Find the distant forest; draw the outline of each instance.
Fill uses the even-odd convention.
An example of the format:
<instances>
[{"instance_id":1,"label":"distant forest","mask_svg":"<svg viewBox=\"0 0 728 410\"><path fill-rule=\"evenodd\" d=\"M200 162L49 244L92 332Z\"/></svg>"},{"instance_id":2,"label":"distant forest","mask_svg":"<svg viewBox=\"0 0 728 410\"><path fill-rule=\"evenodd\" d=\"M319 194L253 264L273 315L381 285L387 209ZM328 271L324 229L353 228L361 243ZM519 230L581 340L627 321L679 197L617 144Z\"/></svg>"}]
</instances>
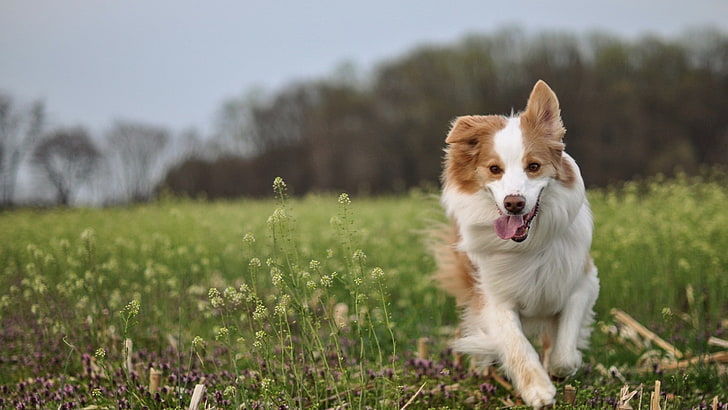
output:
<instances>
[{"instance_id":1,"label":"distant forest","mask_svg":"<svg viewBox=\"0 0 728 410\"><path fill-rule=\"evenodd\" d=\"M438 186L445 136L454 117L467 114L507 114L524 108L530 89L539 78L547 81L559 97L565 126L567 151L579 161L587 186L596 187L660 173L669 175L678 170L696 174L704 167L728 165L728 35L717 29L692 30L675 39L650 36L627 39L606 34L530 33L517 29L506 29L492 33L468 36L453 44L425 45L362 72L346 63L327 77L294 82L276 91L250 91L220 104L211 136L191 132L174 135L161 126L124 121L116 122L101 139L80 126L46 130L45 108L40 101L25 109L6 95L0 95L0 209L18 203L16 186L24 162L38 178L31 192L54 197L57 205L75 204L80 196L97 205L147 201L163 190L194 197L272 196L271 183L276 176L284 177L291 193L343 191L361 194L402 193L415 186Z\"/></svg>"},{"instance_id":2,"label":"distant forest","mask_svg":"<svg viewBox=\"0 0 728 410\"><path fill-rule=\"evenodd\" d=\"M249 149L247 157L225 157L213 161L189 160L169 173L165 183L172 191L194 195L203 192L212 197L243 195L269 195L272 178L282 175L297 194L313 190L382 193L398 192L425 183L438 183L445 136L454 117L466 114L507 114L523 108L534 81L544 79L558 94L565 124L567 151L578 160L588 186L599 186L658 173L670 174L677 169L695 173L702 165L728 164L728 37L719 31L707 30L689 32L677 40L647 36L631 41L604 34L585 35L553 34L528 35L519 30L507 30L487 35L472 35L453 45L432 45L420 47L400 58L380 64L365 81L344 68L331 78L297 83L266 97L251 95L226 102L220 116L219 129L243 141Z\"/></svg>"}]
</instances>

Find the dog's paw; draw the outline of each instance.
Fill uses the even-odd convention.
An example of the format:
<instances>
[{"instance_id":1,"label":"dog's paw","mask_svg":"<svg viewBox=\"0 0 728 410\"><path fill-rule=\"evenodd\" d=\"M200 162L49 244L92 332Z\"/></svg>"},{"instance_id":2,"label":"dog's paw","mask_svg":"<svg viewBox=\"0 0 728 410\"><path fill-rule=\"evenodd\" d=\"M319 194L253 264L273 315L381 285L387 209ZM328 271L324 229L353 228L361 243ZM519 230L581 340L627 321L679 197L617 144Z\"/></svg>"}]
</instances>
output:
<instances>
[{"instance_id":1,"label":"dog's paw","mask_svg":"<svg viewBox=\"0 0 728 410\"><path fill-rule=\"evenodd\" d=\"M540 409L554 404L555 402L556 390L553 384L547 379L543 380L539 379L528 385L523 387L520 392L523 400L526 404L536 409Z\"/></svg>"},{"instance_id":2,"label":"dog's paw","mask_svg":"<svg viewBox=\"0 0 728 410\"><path fill-rule=\"evenodd\" d=\"M548 368L547 370L550 375L560 378L565 378L574 375L582 365L582 356L578 349L570 352L558 354L555 350L552 354L548 363Z\"/></svg>"}]
</instances>

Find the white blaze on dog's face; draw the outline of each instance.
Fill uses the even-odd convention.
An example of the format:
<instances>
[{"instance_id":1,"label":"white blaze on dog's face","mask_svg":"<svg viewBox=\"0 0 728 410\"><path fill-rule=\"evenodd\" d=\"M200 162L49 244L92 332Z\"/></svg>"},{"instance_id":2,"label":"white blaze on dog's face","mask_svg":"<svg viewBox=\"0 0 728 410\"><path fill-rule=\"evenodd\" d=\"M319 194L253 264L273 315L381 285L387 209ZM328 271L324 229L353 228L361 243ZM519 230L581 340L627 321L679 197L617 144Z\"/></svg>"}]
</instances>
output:
<instances>
[{"instance_id":1,"label":"white blaze on dog's face","mask_svg":"<svg viewBox=\"0 0 728 410\"><path fill-rule=\"evenodd\" d=\"M518 116L509 117L495 116L466 116L457 118L446 140L448 146L444 179L447 185L453 184L462 193L474 193L483 189L491 193L500 216L494 222L495 231L503 239L511 239L519 243L527 238L531 223L537 214L541 195L546 186L555 179L567 184L574 178L573 171L562 163L564 129L560 115L559 104L555 94L542 80L535 85L529 98L526 110Z\"/></svg>"}]
</instances>

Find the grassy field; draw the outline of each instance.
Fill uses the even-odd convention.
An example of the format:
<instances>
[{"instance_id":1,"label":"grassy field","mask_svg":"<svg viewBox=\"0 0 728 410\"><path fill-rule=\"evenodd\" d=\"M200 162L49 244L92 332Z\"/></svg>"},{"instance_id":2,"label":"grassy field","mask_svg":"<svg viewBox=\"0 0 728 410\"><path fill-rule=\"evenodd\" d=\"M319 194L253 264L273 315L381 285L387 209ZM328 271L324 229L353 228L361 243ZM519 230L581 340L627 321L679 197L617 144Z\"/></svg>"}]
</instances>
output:
<instances>
[{"instance_id":1,"label":"grassy field","mask_svg":"<svg viewBox=\"0 0 728 410\"><path fill-rule=\"evenodd\" d=\"M144 206L102 209L22 209L0 213L0 323L0 408L188 408L197 384L207 387L201 404L223 408L474 408L501 408L520 403L503 379L473 373L466 360L458 362L446 348L458 321L453 301L436 289L429 276L435 265L424 244L424 230L443 216L434 194L417 191L398 198L349 198L346 194L287 199L280 180L270 200L219 202L167 199ZM724 210L728 197L725 175L696 178L657 179L589 193L596 221L593 253L600 271L602 291L596 306L598 321L584 367L575 377L558 383L559 408L615 408L624 384L637 393L630 403L634 408L648 408L655 381L661 381L662 408L728 408L728 379L724 363L703 363L703 359L725 348L714 346L716 338L728 339L728 214ZM640 336L612 316L613 307L628 313L684 354L682 359ZM574 399L563 397L568 385L577 388Z\"/></svg>"}]
</instances>

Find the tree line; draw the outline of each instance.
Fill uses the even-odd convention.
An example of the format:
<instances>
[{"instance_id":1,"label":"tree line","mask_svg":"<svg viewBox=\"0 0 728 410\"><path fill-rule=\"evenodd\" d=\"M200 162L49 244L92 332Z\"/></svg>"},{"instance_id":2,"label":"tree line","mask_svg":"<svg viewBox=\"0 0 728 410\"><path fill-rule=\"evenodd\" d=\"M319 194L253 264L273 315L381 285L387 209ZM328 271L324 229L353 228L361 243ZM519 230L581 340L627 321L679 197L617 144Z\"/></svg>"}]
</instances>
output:
<instances>
[{"instance_id":1,"label":"tree line","mask_svg":"<svg viewBox=\"0 0 728 410\"><path fill-rule=\"evenodd\" d=\"M517 29L506 29L488 34L471 35L454 44L425 45L370 69L365 75L346 63L326 78L293 82L274 92L250 91L220 104L212 134L202 137L192 131L175 135L162 126L131 121L117 121L102 135L92 135L82 126L49 128L42 101L21 106L11 96L0 93L0 209L17 203L16 186L22 166L32 170L34 182L52 192L52 202L71 205L83 191L98 204L148 201L162 189L183 195L212 197L271 196L271 180L282 175L293 194L314 191L341 191L376 194L397 193L422 184L438 184L445 136L454 117L466 114L507 114L524 107L529 91L537 79L546 80L559 96L565 126L567 151L578 160L588 186L598 186L674 170L696 172L704 165L726 165L728 141L728 36L713 29L694 30L672 40L651 35L629 40L605 34L530 33Z\"/></svg>"},{"instance_id":2,"label":"tree line","mask_svg":"<svg viewBox=\"0 0 728 410\"><path fill-rule=\"evenodd\" d=\"M508 114L524 107L529 91L537 79L545 79L559 96L566 129L567 151L579 161L588 186L599 186L658 173L671 173L677 168L694 173L702 164L726 164L728 143L728 37L714 29L695 30L675 39L646 36L631 40L598 33L580 36L561 33L528 34L515 28L490 34L469 36L455 44L422 46L397 59L382 63L363 79L354 69L344 67L329 78L294 83L271 95L250 93L222 104L217 132L243 142L247 149L246 157L224 157L213 161L189 160L170 172L165 183L174 191L194 195L202 192L211 197L241 195L269 195L271 179L282 175L296 192L337 191L380 193L398 192L423 183L438 183L445 137L452 119L463 114Z\"/></svg>"},{"instance_id":3,"label":"tree line","mask_svg":"<svg viewBox=\"0 0 728 410\"><path fill-rule=\"evenodd\" d=\"M20 203L68 205L73 205L79 193L84 189L91 192L85 202L100 205L119 204L148 201L154 197L159 185L172 165L180 162L196 139L171 138L171 133L163 127L134 121L118 121L102 136L94 136L83 126L49 128L44 104L38 100L27 106L18 103L9 95L0 92L0 209L9 208ZM18 198L18 181L23 178L32 184L30 198ZM180 148L179 141L186 142L185 149ZM21 175L24 164L26 171L30 175Z\"/></svg>"}]
</instances>

